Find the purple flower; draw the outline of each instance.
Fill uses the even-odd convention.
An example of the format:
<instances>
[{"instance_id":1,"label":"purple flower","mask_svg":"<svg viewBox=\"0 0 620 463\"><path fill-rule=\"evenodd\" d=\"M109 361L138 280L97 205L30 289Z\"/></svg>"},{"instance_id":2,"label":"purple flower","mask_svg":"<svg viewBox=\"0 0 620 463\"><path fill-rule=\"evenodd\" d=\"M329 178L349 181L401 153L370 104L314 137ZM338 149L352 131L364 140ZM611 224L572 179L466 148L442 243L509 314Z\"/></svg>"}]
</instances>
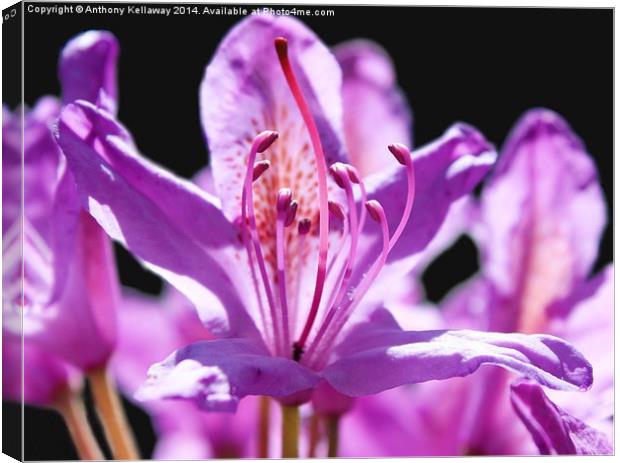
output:
<instances>
[{"instance_id":1,"label":"purple flower","mask_svg":"<svg viewBox=\"0 0 620 463\"><path fill-rule=\"evenodd\" d=\"M141 261L191 300L208 330L219 338L186 345L149 369L149 379L137 394L141 400L171 398L192 400L204 410L231 411L247 395L267 395L292 405L304 402L322 379L340 393L351 396L372 394L398 385L468 375L484 364L500 365L558 389L588 388L591 381L590 365L570 345L553 336L459 331L403 331L382 307L382 294L400 280L384 281L382 269L386 265L407 274L417 253L422 251L440 226L451 204L474 187L496 158L491 147L475 129L461 124L452 128L437 141L411 154L402 144L389 145L396 162L364 180L347 159L342 126L341 67L317 37L297 21L287 18L253 17L243 21L228 33L206 70L200 93L201 117L209 145L215 196L151 164L139 154L128 132L105 110L82 100L65 108L59 120L59 141L77 181L83 205L111 237L123 244ZM379 136L382 126L368 136Z\"/></svg>"},{"instance_id":2,"label":"purple flower","mask_svg":"<svg viewBox=\"0 0 620 463\"><path fill-rule=\"evenodd\" d=\"M59 115L61 105L53 96L40 99L32 110L25 110L23 132L24 146L23 198L24 210L21 216L22 156L20 110L13 114L3 109L3 308L3 347L5 396L18 400L21 396L21 357L22 327L24 337L25 401L37 405L49 404L64 386L74 387L81 382L78 370L84 371L105 364L115 344L116 274L109 240L91 216L81 208L72 176L52 134L52 125ZM113 79L117 49L116 40L107 32L91 31L76 37L67 44L60 59L60 77L65 102L78 98L100 103L110 110L110 95L116 94Z\"/></svg>"},{"instance_id":3,"label":"purple flower","mask_svg":"<svg viewBox=\"0 0 620 463\"><path fill-rule=\"evenodd\" d=\"M461 328L508 332L547 333L564 338L578 348L593 365L594 382L591 391L574 393L546 391L562 410L548 400L541 388L522 382L510 384L514 377L503 371L489 370L473 377L425 385L410 395L412 410L403 413L417 416L414 428L421 436L433 436L421 442L410 436L403 439L399 452L408 446L413 454L449 455L454 454L520 454L537 452L529 433L541 452L604 453L611 448L603 436L611 436L613 409L613 369L610 354L613 344L613 266L609 265L597 275L590 277L606 219L605 206L595 167L583 144L559 116L549 110L532 110L521 119L509 138L493 174L486 183L472 227L481 255L481 273L455 290L442 305L444 324ZM397 425L403 418L386 418L386 428ZM510 398L527 427L515 419ZM357 412L364 421L364 403L360 403ZM441 408L435 406L436 397L444 397ZM378 398L369 407L377 409ZM554 424L547 428L542 422Z\"/></svg>"},{"instance_id":4,"label":"purple flower","mask_svg":"<svg viewBox=\"0 0 620 463\"><path fill-rule=\"evenodd\" d=\"M613 405L613 375L608 352L613 344L613 299L609 288L614 275L612 266L590 279L590 273L598 252L599 241L606 222L605 205L595 166L581 141L562 118L550 111L541 109L527 112L517 124L507 142L493 176L489 181L481 198L480 224L475 233L481 250L484 282L466 298L488 296L487 322L489 329L551 333L571 341L594 365L594 388L586 394L565 394L564 402L570 411L585 419L599 414L595 425L609 429ZM575 319L584 319L584 307L589 308L587 318L592 317L593 323L576 326ZM577 410L575 404L586 404L588 408Z\"/></svg>"}]
</instances>

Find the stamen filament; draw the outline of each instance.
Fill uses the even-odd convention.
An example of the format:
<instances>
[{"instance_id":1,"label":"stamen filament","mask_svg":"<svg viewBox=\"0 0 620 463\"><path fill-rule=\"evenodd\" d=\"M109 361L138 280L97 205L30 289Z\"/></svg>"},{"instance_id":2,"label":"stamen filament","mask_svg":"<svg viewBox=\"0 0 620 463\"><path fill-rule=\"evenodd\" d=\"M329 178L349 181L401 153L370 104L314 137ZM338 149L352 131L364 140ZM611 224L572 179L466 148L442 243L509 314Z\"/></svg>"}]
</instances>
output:
<instances>
[{"instance_id":1,"label":"stamen filament","mask_svg":"<svg viewBox=\"0 0 620 463\"><path fill-rule=\"evenodd\" d=\"M295 292L295 298L294 300L291 324L293 327L297 326L297 320L296 316L299 311L299 300L301 288L301 281L302 271L301 271L306 241L306 237L310 230L311 226L311 221L307 218L301 218L298 223L298 235L299 235L296 255L299 260L298 269L296 273Z\"/></svg>"},{"instance_id":2,"label":"stamen filament","mask_svg":"<svg viewBox=\"0 0 620 463\"><path fill-rule=\"evenodd\" d=\"M290 344L289 321L289 315L287 294L286 287L286 272L284 235L286 223L289 219L290 211L292 207L291 198L291 190L286 188L282 188L278 195L276 234L276 252L278 281L277 285L278 287L282 316L281 320L283 337L282 340L281 352L285 352Z\"/></svg>"},{"instance_id":3,"label":"stamen filament","mask_svg":"<svg viewBox=\"0 0 620 463\"><path fill-rule=\"evenodd\" d=\"M357 171L354 167L350 165L345 165L351 181L359 186L361 199L360 204L361 209L359 222L358 233L361 233L364 227L367 213L365 205L367 201L367 195L364 183L361 180Z\"/></svg>"},{"instance_id":4,"label":"stamen filament","mask_svg":"<svg viewBox=\"0 0 620 463\"><path fill-rule=\"evenodd\" d=\"M390 240L389 248L392 249L404 230L410 216L414 201L415 195L415 178L412 159L410 151L405 145L399 144L391 144L388 148L396 158L398 162L405 166L407 178L407 186L408 186L406 202L401 220Z\"/></svg>"},{"instance_id":5,"label":"stamen filament","mask_svg":"<svg viewBox=\"0 0 620 463\"><path fill-rule=\"evenodd\" d=\"M327 175L327 167L319 133L309 107L300 88L288 57L288 43L285 38L280 37L275 39L275 46L284 76L299 109L309 134L315 156L318 179L319 199L319 253L316 283L309 313L301 335L294 348L293 357L301 356L308 336L317 315L326 277L328 246L329 221L328 206Z\"/></svg>"},{"instance_id":6,"label":"stamen filament","mask_svg":"<svg viewBox=\"0 0 620 463\"><path fill-rule=\"evenodd\" d=\"M335 163L330 169L338 185L345 189L348 209L349 227L351 238L348 257L344 266L343 266L335 283L327 306L329 310L323 320L315 338L307 352L308 356L311 356L318 346L317 339L321 339L334 317L337 310L339 309L348 288L348 284L351 276L355 260L358 241L360 230L358 226L357 209L353 193L350 176L343 164Z\"/></svg>"},{"instance_id":7,"label":"stamen filament","mask_svg":"<svg viewBox=\"0 0 620 463\"><path fill-rule=\"evenodd\" d=\"M389 250L390 237L389 236L389 230L384 210L378 202L374 200L370 200L366 204L369 215L375 220L380 223L382 234L382 249L380 254L371 267L369 272L364 279L360 282L348 304L346 299L342 305L333 311L333 321L326 318L326 322L324 325L329 328L323 331L325 334L319 332L313 341L311 348L308 352L309 364L313 367L321 367L327 360L327 354L332 343L342 327L352 312L359 303L374 281L385 264ZM316 351L316 355L310 360L311 355ZM317 346L321 345L321 350L317 351Z\"/></svg>"},{"instance_id":8,"label":"stamen filament","mask_svg":"<svg viewBox=\"0 0 620 463\"><path fill-rule=\"evenodd\" d=\"M347 288L348 282L351 276L355 259L359 235L357 211L351 183L347 171L337 167L334 169L335 175L339 176L346 194L349 220L351 233L351 242L348 256L345 267L344 273L340 282L334 289L339 288L337 292L337 296L329 303L328 307L333 307L333 304L339 304Z\"/></svg>"},{"instance_id":9,"label":"stamen filament","mask_svg":"<svg viewBox=\"0 0 620 463\"><path fill-rule=\"evenodd\" d=\"M254 168L257 153L266 150L278 136L277 132L270 132L266 131L261 133L254 140L248 158L248 166L242 194L242 228L244 235L244 240L248 240L245 234L245 227L249 226L250 238L246 247L252 268L254 267L252 258L251 245L254 247L254 252L268 302L273 328L273 337L274 349L279 353L281 339L278 324L276 323L277 317L277 312L274 298L269 280L260 242L256 226L256 220L254 210L253 192L252 185L255 170Z\"/></svg>"}]
</instances>

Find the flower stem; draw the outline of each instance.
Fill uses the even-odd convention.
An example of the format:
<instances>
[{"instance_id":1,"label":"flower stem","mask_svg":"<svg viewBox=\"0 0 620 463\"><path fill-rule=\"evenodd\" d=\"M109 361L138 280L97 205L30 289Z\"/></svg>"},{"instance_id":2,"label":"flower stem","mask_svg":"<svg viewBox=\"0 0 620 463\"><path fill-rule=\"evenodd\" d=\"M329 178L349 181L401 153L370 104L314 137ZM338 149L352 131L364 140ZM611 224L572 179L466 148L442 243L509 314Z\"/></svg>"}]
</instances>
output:
<instances>
[{"instance_id":1,"label":"flower stem","mask_svg":"<svg viewBox=\"0 0 620 463\"><path fill-rule=\"evenodd\" d=\"M114 459L125 460L134 460L139 459L139 457L134 439L126 418L119 396L107 371L107 367L102 367L91 370L88 375L95 404L105 432L106 438L110 446Z\"/></svg>"},{"instance_id":2,"label":"flower stem","mask_svg":"<svg viewBox=\"0 0 620 463\"><path fill-rule=\"evenodd\" d=\"M340 415L331 415L326 418L327 424L328 446L328 458L338 457L339 430Z\"/></svg>"},{"instance_id":3,"label":"flower stem","mask_svg":"<svg viewBox=\"0 0 620 463\"><path fill-rule=\"evenodd\" d=\"M78 457L82 460L103 460L104 458L88 421L86 412L82 397L78 394L67 389L60 393L55 402L54 407L61 415L69 431L72 440L78 453Z\"/></svg>"},{"instance_id":4,"label":"flower stem","mask_svg":"<svg viewBox=\"0 0 620 463\"><path fill-rule=\"evenodd\" d=\"M269 433L270 411L270 399L266 396L262 396L259 400L258 436L258 458L267 458L268 456Z\"/></svg>"},{"instance_id":5,"label":"flower stem","mask_svg":"<svg viewBox=\"0 0 620 463\"><path fill-rule=\"evenodd\" d=\"M282 458L298 458L299 451L298 450L298 443L300 424L299 406L292 406L282 405Z\"/></svg>"},{"instance_id":6,"label":"flower stem","mask_svg":"<svg viewBox=\"0 0 620 463\"><path fill-rule=\"evenodd\" d=\"M320 417L317 413L313 413L310 419L310 430L308 456L310 458L314 458L316 455L316 448L318 444L320 437Z\"/></svg>"}]
</instances>

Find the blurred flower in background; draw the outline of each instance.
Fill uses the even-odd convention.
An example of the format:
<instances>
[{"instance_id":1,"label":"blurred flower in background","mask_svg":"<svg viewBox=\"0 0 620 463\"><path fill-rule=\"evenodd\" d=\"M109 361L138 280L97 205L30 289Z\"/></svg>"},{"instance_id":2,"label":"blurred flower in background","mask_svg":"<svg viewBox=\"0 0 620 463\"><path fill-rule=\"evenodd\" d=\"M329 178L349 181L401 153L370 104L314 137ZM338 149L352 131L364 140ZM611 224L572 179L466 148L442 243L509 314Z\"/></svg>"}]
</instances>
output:
<instances>
[{"instance_id":1,"label":"blurred flower in background","mask_svg":"<svg viewBox=\"0 0 620 463\"><path fill-rule=\"evenodd\" d=\"M613 396L613 265L609 264L597 274L591 275L606 220L606 209L595 166L581 141L560 116L549 110L535 108L520 119L507 141L493 172L485 182L480 199L468 209L468 221L464 223L461 210L447 220L460 225L473 236L482 260L480 273L448 294L440 309L444 320L431 319L439 325L482 330L550 333L568 340L587 356L594 368L594 382L591 391L576 393L546 391L524 380L514 381L514 375L498 370L483 371L469 378L424 385L413 391L398 391L362 402L344 428L366 437L361 440L377 455L383 453L397 455L483 455L540 453L547 454L612 454ZM403 430L392 449L382 447L383 433L374 439L375 423L382 418L383 428ZM408 410L388 404L409 399L414 405ZM353 446L346 450L356 457L368 454L364 447L357 449ZM549 395L563 409L559 409L544 394Z\"/></svg>"}]
</instances>

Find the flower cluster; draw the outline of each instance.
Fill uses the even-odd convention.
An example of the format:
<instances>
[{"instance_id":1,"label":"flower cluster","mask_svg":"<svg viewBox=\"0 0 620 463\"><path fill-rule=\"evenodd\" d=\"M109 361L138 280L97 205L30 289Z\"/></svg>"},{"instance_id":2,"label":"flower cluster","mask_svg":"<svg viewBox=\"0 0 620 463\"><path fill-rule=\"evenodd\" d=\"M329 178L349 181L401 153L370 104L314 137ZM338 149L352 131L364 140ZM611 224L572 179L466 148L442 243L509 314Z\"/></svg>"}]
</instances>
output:
<instances>
[{"instance_id":1,"label":"flower cluster","mask_svg":"<svg viewBox=\"0 0 620 463\"><path fill-rule=\"evenodd\" d=\"M613 374L609 351L613 341L613 266L591 275L607 213L593 160L565 121L551 110L535 109L522 116L499 154L476 128L457 122L435 141L411 151L412 118L387 53L374 43L357 39L330 49L301 22L285 17L255 16L240 21L224 38L205 71L200 88L200 116L209 152L209 164L191 180L179 178L141 155L129 131L117 118L116 63L119 47L111 33L91 30L71 40L60 55L61 100L45 96L31 110L3 111L3 385L4 397L58 410L66 420L81 458L101 457L80 402L82 377L88 377L114 458L139 457L113 385L117 382L129 398L149 413L159 438L153 458L442 455L485 454L599 454L612 452ZM471 236L481 253L481 272L455 289L437 308L425 303L417 281L425 266L463 232ZM162 296L147 296L119 286L110 240L114 240L166 283ZM20 359L23 351L23 397ZM472 192L482 182L479 198Z\"/></svg>"}]
</instances>

